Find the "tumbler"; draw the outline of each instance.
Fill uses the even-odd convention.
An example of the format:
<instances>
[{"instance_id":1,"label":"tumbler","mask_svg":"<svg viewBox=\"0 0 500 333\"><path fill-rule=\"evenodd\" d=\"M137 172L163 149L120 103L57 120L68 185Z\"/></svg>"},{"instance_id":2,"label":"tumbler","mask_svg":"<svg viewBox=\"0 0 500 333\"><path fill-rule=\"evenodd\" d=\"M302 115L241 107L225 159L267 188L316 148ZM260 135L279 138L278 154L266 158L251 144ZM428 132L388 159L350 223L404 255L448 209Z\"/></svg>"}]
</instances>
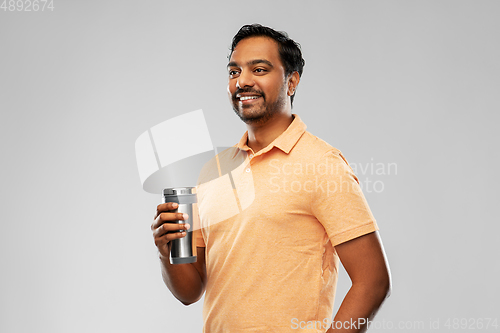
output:
<instances>
[{"instance_id":1,"label":"tumbler","mask_svg":"<svg viewBox=\"0 0 500 333\"><path fill-rule=\"evenodd\" d=\"M174 187L172 188L167 188L163 189L163 203L170 202L174 202L178 204L178 208L173 212L180 213L186 213L190 217L186 220L171 221L170 223L188 223L191 227L187 231L186 236L181 238L172 240L170 258L171 264L175 264L192 263L197 261L196 252L196 245L193 239L194 224L193 226L194 216L193 212L197 207L196 187Z\"/></svg>"}]
</instances>

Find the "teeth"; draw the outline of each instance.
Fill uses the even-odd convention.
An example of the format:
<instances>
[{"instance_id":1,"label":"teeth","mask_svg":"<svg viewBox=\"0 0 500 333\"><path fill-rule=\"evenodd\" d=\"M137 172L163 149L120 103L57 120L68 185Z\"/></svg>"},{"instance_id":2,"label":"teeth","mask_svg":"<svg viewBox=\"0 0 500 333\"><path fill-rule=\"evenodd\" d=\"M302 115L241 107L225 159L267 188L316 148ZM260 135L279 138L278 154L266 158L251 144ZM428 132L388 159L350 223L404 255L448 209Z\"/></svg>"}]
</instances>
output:
<instances>
[{"instance_id":1,"label":"teeth","mask_svg":"<svg viewBox=\"0 0 500 333\"><path fill-rule=\"evenodd\" d=\"M253 99L257 99L259 97L257 96L243 96L245 97L240 97L240 99L241 101Z\"/></svg>"}]
</instances>

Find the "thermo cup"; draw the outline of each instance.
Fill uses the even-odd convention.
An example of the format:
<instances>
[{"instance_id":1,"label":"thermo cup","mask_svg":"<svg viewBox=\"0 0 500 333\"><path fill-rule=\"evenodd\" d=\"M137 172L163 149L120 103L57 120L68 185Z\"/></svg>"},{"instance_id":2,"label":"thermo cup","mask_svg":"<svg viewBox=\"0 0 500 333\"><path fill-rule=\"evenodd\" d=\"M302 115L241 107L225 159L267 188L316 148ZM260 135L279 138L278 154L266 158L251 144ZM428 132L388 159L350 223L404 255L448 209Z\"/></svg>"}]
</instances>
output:
<instances>
[{"instance_id":1,"label":"thermo cup","mask_svg":"<svg viewBox=\"0 0 500 333\"><path fill-rule=\"evenodd\" d=\"M170 202L174 202L178 203L178 207L174 212L181 213L185 213L189 216L188 220L183 220L171 221L171 223L187 223L191 226L184 237L177 239L171 241L171 247L170 260L171 264L193 263L197 261L196 252L196 245L193 239L193 212L196 208L197 200L195 187L177 187L173 188L165 188L163 191L163 203Z\"/></svg>"}]
</instances>

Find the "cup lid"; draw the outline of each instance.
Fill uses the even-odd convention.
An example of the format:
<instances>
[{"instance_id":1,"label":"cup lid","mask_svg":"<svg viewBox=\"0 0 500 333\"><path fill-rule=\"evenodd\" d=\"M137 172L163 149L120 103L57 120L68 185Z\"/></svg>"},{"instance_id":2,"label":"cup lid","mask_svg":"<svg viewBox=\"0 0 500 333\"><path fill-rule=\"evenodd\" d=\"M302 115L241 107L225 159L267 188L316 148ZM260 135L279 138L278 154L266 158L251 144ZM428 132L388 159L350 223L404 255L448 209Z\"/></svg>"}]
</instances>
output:
<instances>
[{"instance_id":1,"label":"cup lid","mask_svg":"<svg viewBox=\"0 0 500 333\"><path fill-rule=\"evenodd\" d=\"M167 188L163 189L163 195L184 195L195 194L196 192L196 187L176 187L172 188Z\"/></svg>"}]
</instances>

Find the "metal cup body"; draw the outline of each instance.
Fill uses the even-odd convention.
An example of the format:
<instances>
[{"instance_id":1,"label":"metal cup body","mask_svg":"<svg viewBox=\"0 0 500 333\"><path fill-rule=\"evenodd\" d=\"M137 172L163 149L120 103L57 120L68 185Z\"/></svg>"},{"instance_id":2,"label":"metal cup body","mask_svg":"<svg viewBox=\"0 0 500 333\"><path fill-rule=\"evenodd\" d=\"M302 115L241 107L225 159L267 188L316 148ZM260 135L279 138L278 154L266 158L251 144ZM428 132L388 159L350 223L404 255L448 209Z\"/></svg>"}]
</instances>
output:
<instances>
[{"instance_id":1,"label":"metal cup body","mask_svg":"<svg viewBox=\"0 0 500 333\"><path fill-rule=\"evenodd\" d=\"M170 202L174 202L178 203L178 207L174 212L188 214L189 218L186 220L171 221L171 223L188 223L191 227L187 232L185 237L177 239L171 241L171 245L170 260L171 264L195 263L197 259L196 254L196 245L193 239L193 215L194 209L196 209L197 199L195 189L194 187L176 187L174 188L165 188L163 191L163 203Z\"/></svg>"}]
</instances>

